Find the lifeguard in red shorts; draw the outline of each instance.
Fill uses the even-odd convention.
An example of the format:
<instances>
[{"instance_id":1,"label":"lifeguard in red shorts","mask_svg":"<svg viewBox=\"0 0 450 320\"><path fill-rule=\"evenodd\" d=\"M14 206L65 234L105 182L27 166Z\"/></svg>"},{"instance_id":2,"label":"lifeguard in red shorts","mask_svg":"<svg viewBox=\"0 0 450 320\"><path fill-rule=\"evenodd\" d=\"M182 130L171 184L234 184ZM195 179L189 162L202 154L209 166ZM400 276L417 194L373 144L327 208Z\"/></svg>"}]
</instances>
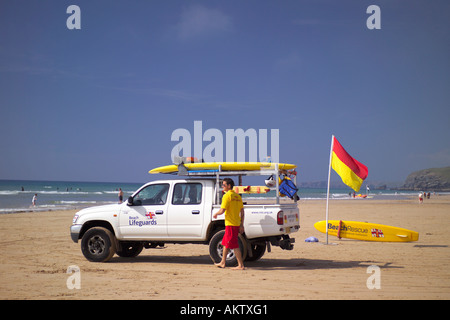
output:
<instances>
[{"instance_id":1,"label":"lifeguard in red shorts","mask_svg":"<svg viewBox=\"0 0 450 320\"><path fill-rule=\"evenodd\" d=\"M223 253L222 262L214 264L221 268L225 268L226 258L229 250L233 249L238 262L238 266L232 269L239 270L245 270L243 263L242 254L239 247L238 240L239 233L243 233L244 231L243 225L244 219L244 213L243 204L241 196L234 192L233 188L234 186L234 181L229 178L224 178L222 186L225 193L222 200L221 209L212 216L215 218L225 212L225 234L222 241L223 249Z\"/></svg>"}]
</instances>

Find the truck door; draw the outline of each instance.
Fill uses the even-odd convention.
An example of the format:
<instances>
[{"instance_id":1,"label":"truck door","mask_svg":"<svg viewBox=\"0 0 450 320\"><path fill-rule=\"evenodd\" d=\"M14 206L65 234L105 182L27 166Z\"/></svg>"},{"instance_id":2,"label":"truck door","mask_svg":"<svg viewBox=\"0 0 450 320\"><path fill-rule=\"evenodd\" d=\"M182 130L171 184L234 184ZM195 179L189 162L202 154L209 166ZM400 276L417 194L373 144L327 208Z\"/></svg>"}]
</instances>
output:
<instances>
[{"instance_id":1,"label":"truck door","mask_svg":"<svg viewBox=\"0 0 450 320\"><path fill-rule=\"evenodd\" d=\"M178 182L180 183L175 183L172 195L171 204L169 205L168 220L168 233L170 238L177 239L193 239L200 238L202 234L203 220L205 212L204 211L204 189L202 183L198 182Z\"/></svg>"},{"instance_id":2,"label":"truck door","mask_svg":"<svg viewBox=\"0 0 450 320\"><path fill-rule=\"evenodd\" d=\"M167 183L152 184L145 187L136 194L133 198L133 204L125 206L120 215L120 231L123 237L130 239L160 239L167 238L168 197L170 185Z\"/></svg>"}]
</instances>

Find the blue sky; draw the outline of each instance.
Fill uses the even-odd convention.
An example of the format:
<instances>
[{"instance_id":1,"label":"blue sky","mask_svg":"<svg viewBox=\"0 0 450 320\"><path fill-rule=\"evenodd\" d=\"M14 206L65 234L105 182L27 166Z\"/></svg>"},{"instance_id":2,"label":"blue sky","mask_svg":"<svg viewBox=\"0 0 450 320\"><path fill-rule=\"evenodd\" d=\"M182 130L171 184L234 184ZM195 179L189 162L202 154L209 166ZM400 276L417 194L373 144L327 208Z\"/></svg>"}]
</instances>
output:
<instances>
[{"instance_id":1,"label":"blue sky","mask_svg":"<svg viewBox=\"0 0 450 320\"><path fill-rule=\"evenodd\" d=\"M170 139L174 129L184 128L193 133L194 120L202 120L203 129L216 128L225 133L225 129L280 129L280 161L299 164L299 179L303 181L326 180L331 136L335 135L350 154L369 167L368 181L403 181L410 172L424 168L450 166L450 89L450 23L448 17L450 1L411 1L324 1L256 0L236 1L159 1L38 1L6 0L0 3L0 179L22 179L143 182L155 178L146 173L152 168L169 163L171 150L176 145ZM69 30L66 26L67 6L77 4L81 10L81 30ZM369 30L366 25L368 5L377 4L381 10L381 30Z\"/></svg>"}]
</instances>

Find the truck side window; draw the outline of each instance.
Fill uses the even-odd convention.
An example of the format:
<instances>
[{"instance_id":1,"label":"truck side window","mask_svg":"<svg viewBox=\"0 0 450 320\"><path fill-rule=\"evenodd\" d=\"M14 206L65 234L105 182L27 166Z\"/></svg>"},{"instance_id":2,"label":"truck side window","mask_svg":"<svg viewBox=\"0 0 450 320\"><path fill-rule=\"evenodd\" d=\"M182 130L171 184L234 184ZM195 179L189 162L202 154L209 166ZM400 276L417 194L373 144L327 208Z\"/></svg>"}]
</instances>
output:
<instances>
[{"instance_id":1,"label":"truck side window","mask_svg":"<svg viewBox=\"0 0 450 320\"><path fill-rule=\"evenodd\" d=\"M150 185L140 191L134 198L136 203L136 200L141 201L141 205L161 205L166 203L169 188L169 184L153 184L155 185Z\"/></svg>"},{"instance_id":2,"label":"truck side window","mask_svg":"<svg viewBox=\"0 0 450 320\"><path fill-rule=\"evenodd\" d=\"M202 183L177 183L174 188L172 204L176 205L193 204L200 204L202 199Z\"/></svg>"}]
</instances>

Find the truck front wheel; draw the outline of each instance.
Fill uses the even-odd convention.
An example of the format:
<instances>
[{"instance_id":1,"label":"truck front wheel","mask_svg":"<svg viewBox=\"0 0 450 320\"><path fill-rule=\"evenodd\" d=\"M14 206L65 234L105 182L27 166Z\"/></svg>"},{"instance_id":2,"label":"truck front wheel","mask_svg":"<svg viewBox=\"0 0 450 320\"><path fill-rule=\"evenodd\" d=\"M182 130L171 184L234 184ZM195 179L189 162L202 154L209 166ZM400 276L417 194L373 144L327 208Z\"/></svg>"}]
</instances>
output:
<instances>
[{"instance_id":1,"label":"truck front wheel","mask_svg":"<svg viewBox=\"0 0 450 320\"><path fill-rule=\"evenodd\" d=\"M219 263L222 259L223 255L223 250L222 241L225 231L221 230L216 233L211 239L209 244L209 248L210 256L214 263ZM240 233L239 235L238 241L240 250L242 254L242 259L245 260L247 256L247 252L246 241ZM235 255L233 250L229 250L226 260L226 264L235 265L237 264L237 259Z\"/></svg>"},{"instance_id":2,"label":"truck front wheel","mask_svg":"<svg viewBox=\"0 0 450 320\"><path fill-rule=\"evenodd\" d=\"M95 227L90 229L84 234L82 238L81 245L82 252L86 259L93 262L106 262L112 258L116 251L116 243L115 238L111 231L105 228L101 227Z\"/></svg>"}]
</instances>

